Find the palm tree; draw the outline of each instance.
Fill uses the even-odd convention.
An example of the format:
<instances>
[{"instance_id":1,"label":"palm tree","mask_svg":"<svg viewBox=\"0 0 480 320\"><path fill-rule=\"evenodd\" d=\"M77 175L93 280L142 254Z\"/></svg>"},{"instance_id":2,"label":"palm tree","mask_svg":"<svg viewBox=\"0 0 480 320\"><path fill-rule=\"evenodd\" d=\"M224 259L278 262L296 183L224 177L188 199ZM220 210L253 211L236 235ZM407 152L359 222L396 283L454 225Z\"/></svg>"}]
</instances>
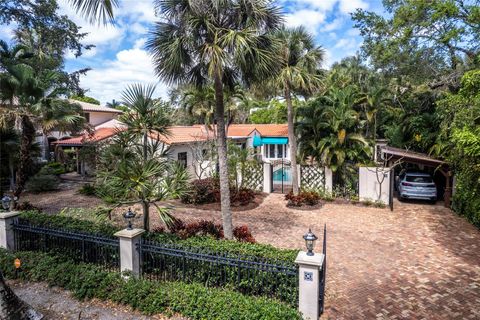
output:
<instances>
[{"instance_id":1,"label":"palm tree","mask_svg":"<svg viewBox=\"0 0 480 320\"><path fill-rule=\"evenodd\" d=\"M136 141L142 141L139 143L144 164L150 163L149 161L157 156L159 138L155 139L150 139L153 137L165 136L169 134L168 128L171 124L171 120L168 112L170 108L166 108L166 104L157 99L152 98L156 88L154 85L144 86L140 84L134 84L127 87L122 96L123 102L130 110L119 118L127 126L127 133L134 137ZM142 206L144 221L144 228L149 231L149 203L146 199L142 199ZM152 171L156 172L157 165L152 165Z\"/></svg>"},{"instance_id":2,"label":"palm tree","mask_svg":"<svg viewBox=\"0 0 480 320\"><path fill-rule=\"evenodd\" d=\"M118 0L68 0L74 7L76 11L80 12L84 17L88 19L91 23L96 22L100 22L104 24L109 22L113 22L114 16L113 9L117 7L119 3Z\"/></svg>"},{"instance_id":3,"label":"palm tree","mask_svg":"<svg viewBox=\"0 0 480 320\"><path fill-rule=\"evenodd\" d=\"M17 47L9 48L6 43L0 41L0 64L3 72L0 73L0 86L2 89L0 92L0 124L5 125L13 122L17 131L21 132L20 139L20 154L16 177L16 187L13 194L18 197L23 190L28 177L27 176L28 169L31 167L31 151L36 132L34 124L31 118L31 108L43 95L42 89L39 79L35 76L33 68L24 63L28 56L24 47Z\"/></svg>"},{"instance_id":4,"label":"palm tree","mask_svg":"<svg viewBox=\"0 0 480 320\"><path fill-rule=\"evenodd\" d=\"M225 238L233 238L227 158L224 93L225 89L231 89L240 82L247 84L259 79L264 79L276 72L276 61L273 53L274 43L268 32L278 29L282 21L279 9L271 5L269 0L212 0L196 1L184 0L166 1L156 0L157 10L161 13L162 21L157 22L146 47L152 53L156 74L168 84L190 84L199 87L213 85L215 93L215 113L220 174L221 206Z\"/></svg>"},{"instance_id":5,"label":"palm tree","mask_svg":"<svg viewBox=\"0 0 480 320\"><path fill-rule=\"evenodd\" d=\"M324 51L321 47L315 45L313 37L302 27L298 27L293 29L283 28L275 33L275 37L279 40L280 44L279 52L280 70L274 79L273 84L281 93L280 93L285 99L287 106L288 134L291 153L292 177L293 192L296 196L299 191L297 165L297 144L294 127L294 113L292 101L292 95L297 94L310 94L318 90L321 84L320 68L323 61Z\"/></svg>"},{"instance_id":6,"label":"palm tree","mask_svg":"<svg viewBox=\"0 0 480 320\"><path fill-rule=\"evenodd\" d=\"M335 172L344 165L345 161L349 161L358 162L367 159L371 151L367 140L356 130L363 125L359 115L353 108L358 102L358 94L353 85L342 89L332 88L326 94L307 104L305 108L301 110L299 123L300 143L302 153L307 156L311 156L318 160L323 164L329 167Z\"/></svg>"}]
</instances>

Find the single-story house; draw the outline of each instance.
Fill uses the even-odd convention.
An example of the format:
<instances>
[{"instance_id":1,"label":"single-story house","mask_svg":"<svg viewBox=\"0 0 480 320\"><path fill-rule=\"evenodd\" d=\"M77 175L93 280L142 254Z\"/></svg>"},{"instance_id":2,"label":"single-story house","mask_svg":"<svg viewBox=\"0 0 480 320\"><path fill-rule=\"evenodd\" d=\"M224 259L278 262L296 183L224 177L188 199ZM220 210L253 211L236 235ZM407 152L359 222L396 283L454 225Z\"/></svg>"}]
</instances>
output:
<instances>
[{"instance_id":1,"label":"single-story house","mask_svg":"<svg viewBox=\"0 0 480 320\"><path fill-rule=\"evenodd\" d=\"M208 141L215 139L215 130L204 125L194 125L190 126L174 126L170 127L168 136L150 135L150 139L160 140L168 150L169 157L184 164L193 176L202 177L208 176L216 168L211 168L209 164L202 160L201 156L205 154L208 147ZM290 147L288 143L288 128L287 124L233 124L228 127L227 134L227 138L243 148L252 148L255 155L264 162L268 162L279 159L290 160ZM88 134L86 133L80 136L54 142L56 148L74 148L77 150L87 144L95 143L107 140L112 137L120 130L125 128L122 123L114 119L96 126L94 131ZM77 166L77 172L84 172L83 165L78 161Z\"/></svg>"}]
</instances>

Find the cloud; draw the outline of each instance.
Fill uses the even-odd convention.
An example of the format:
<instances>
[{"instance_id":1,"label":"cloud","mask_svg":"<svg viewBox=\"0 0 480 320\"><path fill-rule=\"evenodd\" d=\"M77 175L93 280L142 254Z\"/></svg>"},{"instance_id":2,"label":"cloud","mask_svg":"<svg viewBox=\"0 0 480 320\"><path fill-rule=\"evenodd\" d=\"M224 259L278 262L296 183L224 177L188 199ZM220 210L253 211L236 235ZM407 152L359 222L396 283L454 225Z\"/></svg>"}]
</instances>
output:
<instances>
[{"instance_id":1,"label":"cloud","mask_svg":"<svg viewBox=\"0 0 480 320\"><path fill-rule=\"evenodd\" d=\"M316 36L318 29L319 25L324 22L325 18L325 14L318 11L313 10L309 10L303 9L290 14L286 14L286 25L289 27L296 27L302 25L310 32Z\"/></svg>"},{"instance_id":2,"label":"cloud","mask_svg":"<svg viewBox=\"0 0 480 320\"><path fill-rule=\"evenodd\" d=\"M339 17L337 18L336 18L332 21L331 22L326 24L321 28L322 30L322 32L326 32L340 29L343 26L344 22L344 18Z\"/></svg>"},{"instance_id":3,"label":"cloud","mask_svg":"<svg viewBox=\"0 0 480 320\"><path fill-rule=\"evenodd\" d=\"M348 14L354 11L359 8L362 9L366 9L370 6L369 5L368 3L362 0L341 0L339 5L340 11L346 14Z\"/></svg>"},{"instance_id":4,"label":"cloud","mask_svg":"<svg viewBox=\"0 0 480 320\"><path fill-rule=\"evenodd\" d=\"M137 83L157 83L158 79L154 73L154 67L152 63L151 58L146 51L136 46L141 44L143 40L139 39L134 47L130 49L120 51L116 55L115 59L111 60L103 61L101 66L89 71L86 76L82 77L80 83L83 88L89 90L87 95L92 96L104 103L116 99L120 99L122 92L128 84ZM167 99L167 87L162 84L158 84L156 94Z\"/></svg>"}]
</instances>

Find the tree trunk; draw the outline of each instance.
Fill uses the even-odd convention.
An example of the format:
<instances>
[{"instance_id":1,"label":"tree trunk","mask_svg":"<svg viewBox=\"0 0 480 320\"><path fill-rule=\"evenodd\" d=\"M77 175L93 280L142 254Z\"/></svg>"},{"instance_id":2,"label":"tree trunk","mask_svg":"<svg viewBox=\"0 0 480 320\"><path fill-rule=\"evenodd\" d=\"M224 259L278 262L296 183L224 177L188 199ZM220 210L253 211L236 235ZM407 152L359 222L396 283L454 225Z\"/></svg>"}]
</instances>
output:
<instances>
[{"instance_id":1,"label":"tree trunk","mask_svg":"<svg viewBox=\"0 0 480 320\"><path fill-rule=\"evenodd\" d=\"M149 203L146 201L142 201L141 204L142 204L143 218L143 228L148 231L149 231Z\"/></svg>"},{"instance_id":2,"label":"tree trunk","mask_svg":"<svg viewBox=\"0 0 480 320\"><path fill-rule=\"evenodd\" d=\"M43 154L44 160L49 161L50 159L50 153L48 137L44 132L42 132L42 136L43 150Z\"/></svg>"},{"instance_id":3,"label":"tree trunk","mask_svg":"<svg viewBox=\"0 0 480 320\"><path fill-rule=\"evenodd\" d=\"M290 89L287 84L287 86L285 89L285 98L287 106L288 132L288 137L290 146L291 162L292 189L294 195L299 195L299 186L298 182L299 180L297 166L297 161L296 157L297 153L297 146L295 134L294 129L294 114L292 102L291 97Z\"/></svg>"},{"instance_id":4,"label":"tree trunk","mask_svg":"<svg viewBox=\"0 0 480 320\"><path fill-rule=\"evenodd\" d=\"M226 139L225 116L223 92L223 86L220 73L215 74L215 94L216 112L215 112L217 124L217 146L219 162L220 189L221 197L221 207L224 235L228 239L233 239L233 231L232 218L230 204L230 197L229 180L227 160L227 146Z\"/></svg>"},{"instance_id":5,"label":"tree trunk","mask_svg":"<svg viewBox=\"0 0 480 320\"><path fill-rule=\"evenodd\" d=\"M14 167L13 158L10 154L9 156L9 169L10 175L9 179L10 185L9 190L12 191L15 189L15 171Z\"/></svg>"},{"instance_id":6,"label":"tree trunk","mask_svg":"<svg viewBox=\"0 0 480 320\"><path fill-rule=\"evenodd\" d=\"M14 192L14 196L19 197L24 189L28 176L28 170L31 166L31 151L32 145L35 135L35 130L34 126L28 116L24 115L21 117L22 131L20 150L20 157L16 176L16 187Z\"/></svg>"},{"instance_id":7,"label":"tree trunk","mask_svg":"<svg viewBox=\"0 0 480 320\"><path fill-rule=\"evenodd\" d=\"M149 231L149 204L146 200L142 200L143 220L143 226L145 230ZM144 164L146 164L148 155L147 153L148 149L148 137L147 133L144 133L143 138L143 152ZM142 191L144 198L146 195L146 191L145 187L142 187Z\"/></svg>"}]
</instances>

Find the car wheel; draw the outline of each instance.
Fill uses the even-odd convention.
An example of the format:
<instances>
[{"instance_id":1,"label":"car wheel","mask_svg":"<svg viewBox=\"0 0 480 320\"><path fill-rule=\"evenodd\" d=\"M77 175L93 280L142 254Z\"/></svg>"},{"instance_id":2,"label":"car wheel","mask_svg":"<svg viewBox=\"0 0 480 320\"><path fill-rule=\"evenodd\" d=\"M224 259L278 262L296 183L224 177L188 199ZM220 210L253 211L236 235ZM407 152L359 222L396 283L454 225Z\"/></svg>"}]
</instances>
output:
<instances>
[{"instance_id":1,"label":"car wheel","mask_svg":"<svg viewBox=\"0 0 480 320\"><path fill-rule=\"evenodd\" d=\"M403 197L402 197L399 193L398 198L398 199L401 203L402 202L406 199Z\"/></svg>"}]
</instances>

